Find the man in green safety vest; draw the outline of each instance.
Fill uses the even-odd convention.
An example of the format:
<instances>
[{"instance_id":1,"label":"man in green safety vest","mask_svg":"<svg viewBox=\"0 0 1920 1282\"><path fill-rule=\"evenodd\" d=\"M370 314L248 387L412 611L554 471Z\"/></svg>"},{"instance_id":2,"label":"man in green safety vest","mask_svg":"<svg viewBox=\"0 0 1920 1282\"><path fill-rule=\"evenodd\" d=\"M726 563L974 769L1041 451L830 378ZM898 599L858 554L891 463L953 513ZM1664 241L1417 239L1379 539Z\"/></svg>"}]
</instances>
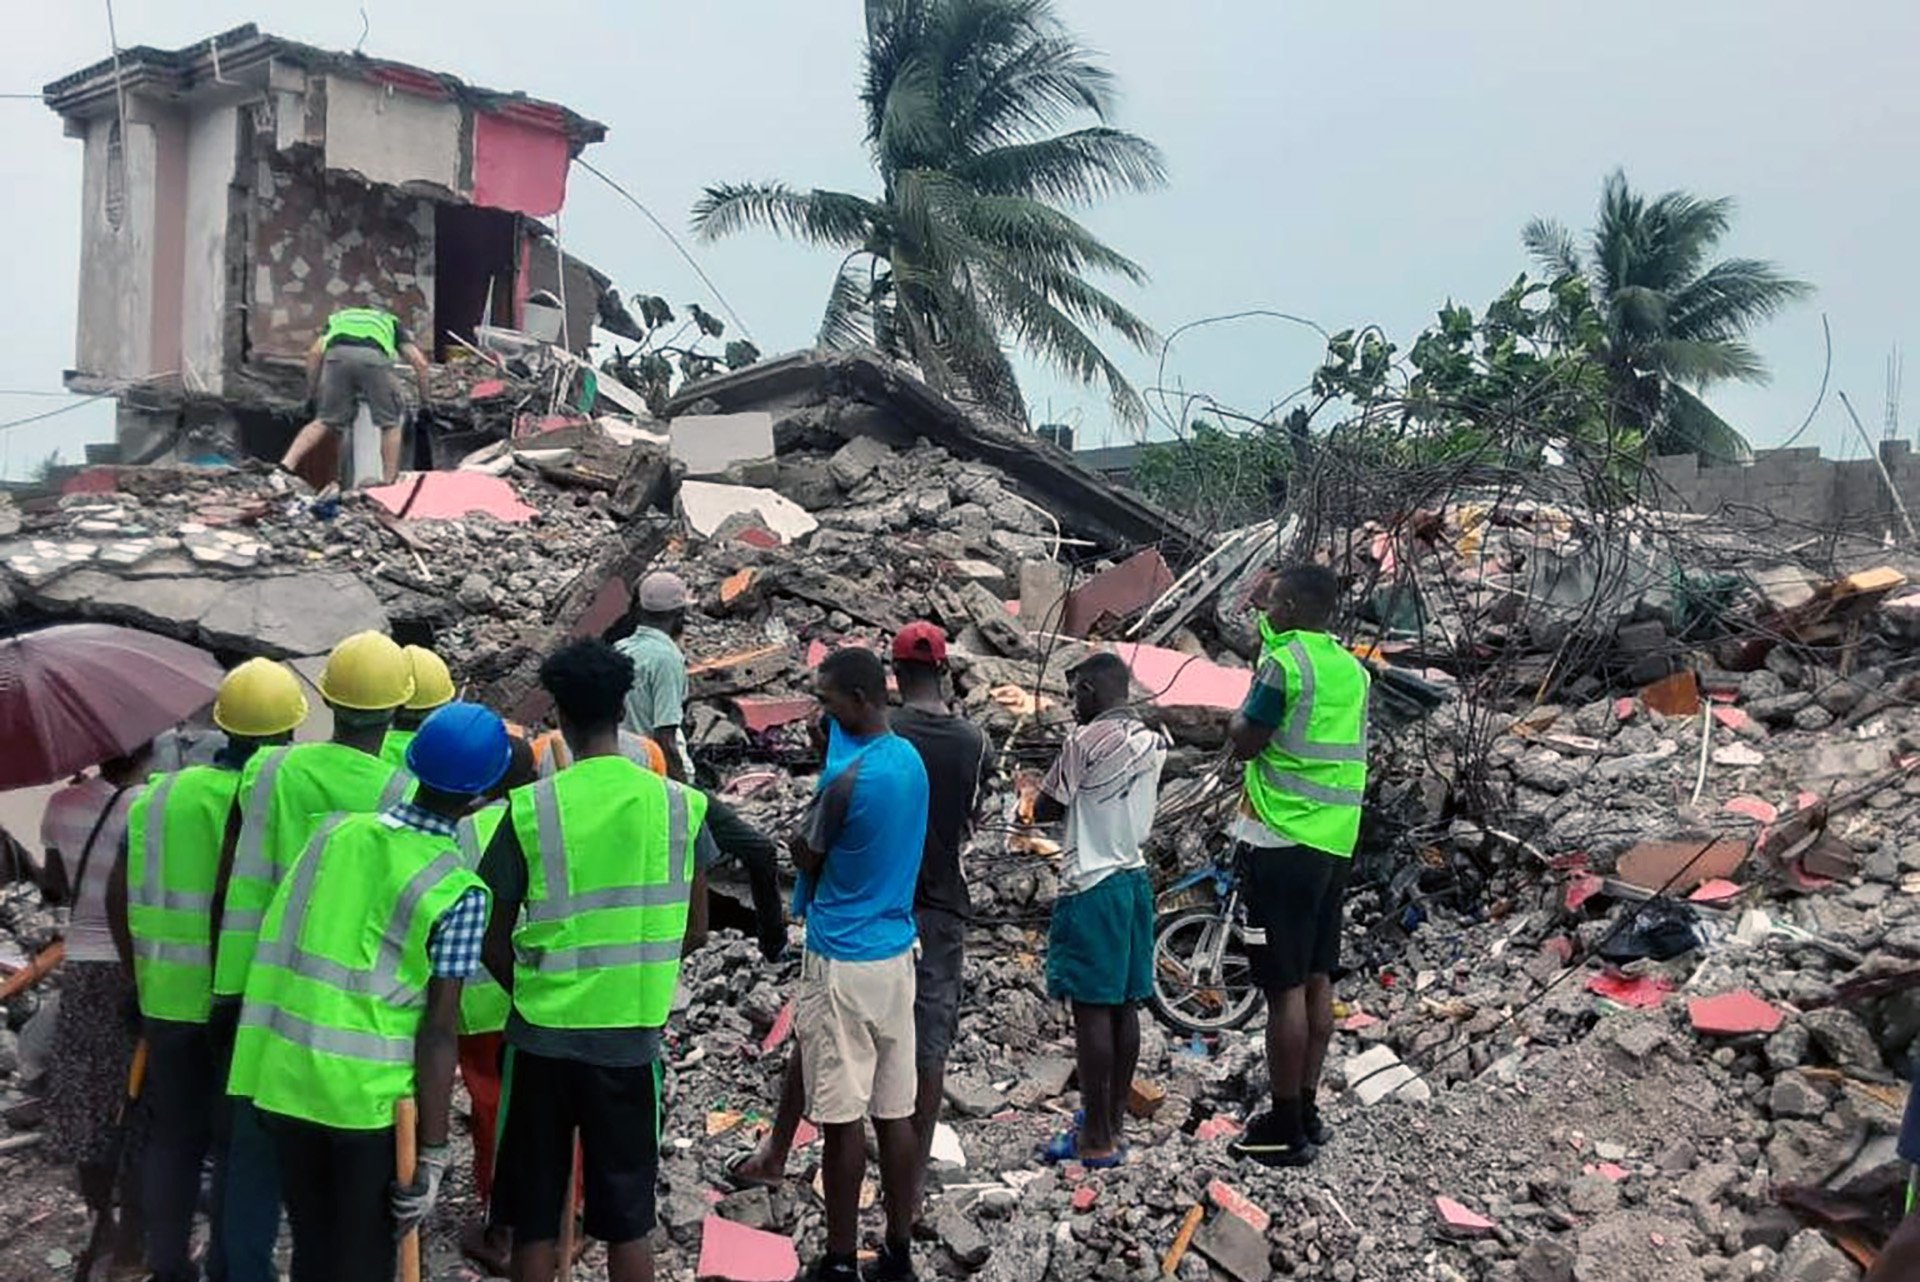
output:
<instances>
[{"instance_id":1,"label":"man in green safety vest","mask_svg":"<svg viewBox=\"0 0 1920 1282\"><path fill-rule=\"evenodd\" d=\"M1251 969L1269 1004L1267 1044L1273 1108L1252 1120L1231 1151L1270 1166L1298 1166L1310 1161L1331 1136L1317 1108L1316 1091L1333 1029L1331 974L1338 959L1345 889L1360 825L1367 780L1367 714L1370 680L1366 667L1327 632L1338 604L1339 582L1330 569L1301 563L1282 570L1273 582L1260 624L1263 656L1246 702L1229 727L1233 754L1245 763L1241 814L1236 824Z\"/></svg>"},{"instance_id":2,"label":"man in green safety vest","mask_svg":"<svg viewBox=\"0 0 1920 1282\"><path fill-rule=\"evenodd\" d=\"M360 404L364 401L379 435L384 483L396 480L400 459L403 400L393 365L402 358L413 367L423 408L430 397L429 362L404 325L391 313L376 308L356 307L333 312L324 331L310 347L306 361L310 395L315 405L315 418L299 431L280 463L288 471L294 471L328 434L349 432Z\"/></svg>"},{"instance_id":3,"label":"man in green safety vest","mask_svg":"<svg viewBox=\"0 0 1920 1282\"><path fill-rule=\"evenodd\" d=\"M310 711L295 674L280 663L257 657L232 670L221 683L212 716L228 740L212 762L156 776L133 798L124 850L108 892L108 913L119 951L133 966L149 1059L143 1102L151 1118L142 1168L147 1260L154 1282L196 1282L200 1275L189 1250L203 1162L210 1150L216 1102L223 1096L209 1024L212 1007L214 893L223 844L245 764L261 749L286 742ZM210 1265L222 1277L218 1235Z\"/></svg>"},{"instance_id":4,"label":"man in green safety vest","mask_svg":"<svg viewBox=\"0 0 1920 1282\"><path fill-rule=\"evenodd\" d=\"M395 711L413 696L412 670L399 646L383 634L365 631L344 639L329 655L318 686L335 722L331 741L273 748L253 755L243 770L238 791L237 821L223 854L215 891L215 917L219 924L214 961L212 1030L222 1072L232 1048L244 989L269 901L319 823L335 812L373 814L402 800L413 781L409 774L378 756ZM217 1230L228 1261L230 1282L275 1282L272 1248L278 1232L280 1193L275 1151L247 1097L232 1098L227 1111L225 1179L216 1187Z\"/></svg>"},{"instance_id":5,"label":"man in green safety vest","mask_svg":"<svg viewBox=\"0 0 1920 1282\"><path fill-rule=\"evenodd\" d=\"M619 735L624 700L634 678L632 661L600 640L581 640L552 653L540 670L574 764L510 795L508 815L483 857L481 874L496 899L485 950L488 969L512 994L506 1033L505 1102L493 1193L495 1217L513 1232L511 1277L547 1279L556 1275L561 1220L578 1132L584 1154L585 1233L606 1243L611 1282L640 1282L653 1276L649 1235L656 1225L655 1192L662 1118L661 1079L662 1030L670 1013L687 933L690 903L707 803L700 792L648 771L622 754Z\"/></svg>"},{"instance_id":6,"label":"man in green safety vest","mask_svg":"<svg viewBox=\"0 0 1920 1282\"><path fill-rule=\"evenodd\" d=\"M228 1090L252 1102L275 1146L292 1230L294 1279L393 1279L398 1238L431 1215L449 1158L448 1132L462 986L477 970L491 899L458 842L458 820L508 769L512 748L500 717L480 705L455 701L428 718L408 750L408 768L419 785L412 800L394 800L377 813L327 815L276 887L264 914L248 974ZM397 1104L417 1096L417 1171L409 1184L396 1186L395 1135Z\"/></svg>"}]
</instances>

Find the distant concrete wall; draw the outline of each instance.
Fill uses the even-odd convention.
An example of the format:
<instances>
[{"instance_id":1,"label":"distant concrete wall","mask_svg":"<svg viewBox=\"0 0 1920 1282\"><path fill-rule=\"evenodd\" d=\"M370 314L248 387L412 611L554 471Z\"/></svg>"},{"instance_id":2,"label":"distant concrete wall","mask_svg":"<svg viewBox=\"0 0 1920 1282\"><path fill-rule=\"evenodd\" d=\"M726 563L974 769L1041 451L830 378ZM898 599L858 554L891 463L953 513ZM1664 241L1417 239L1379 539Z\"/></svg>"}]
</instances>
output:
<instances>
[{"instance_id":1,"label":"distant concrete wall","mask_svg":"<svg viewBox=\"0 0 1920 1282\"><path fill-rule=\"evenodd\" d=\"M1759 510L1776 518L1813 527L1839 525L1866 530L1893 529L1897 524L1896 506L1872 458L1828 461L1815 447L1759 451L1751 465L1703 465L1697 455L1666 456L1652 460L1659 487L1658 502L1667 508L1706 514L1731 508ZM1907 441L1890 441L1881 444L1881 456L1909 512L1920 513L1920 461Z\"/></svg>"},{"instance_id":2,"label":"distant concrete wall","mask_svg":"<svg viewBox=\"0 0 1920 1282\"><path fill-rule=\"evenodd\" d=\"M131 122L119 144L110 141L121 133L117 115L93 120L85 126L82 186L80 283L75 367L80 373L110 379L134 379L156 372L152 364L152 302L155 201L156 134L152 126ZM115 149L125 157L122 163L108 159Z\"/></svg>"},{"instance_id":3,"label":"distant concrete wall","mask_svg":"<svg viewBox=\"0 0 1920 1282\"><path fill-rule=\"evenodd\" d=\"M369 182L430 189L433 194L452 197L466 188L462 180L462 109L455 103L428 99L390 86L330 75L326 79L325 163L330 170L357 174Z\"/></svg>"},{"instance_id":4,"label":"distant concrete wall","mask_svg":"<svg viewBox=\"0 0 1920 1282\"><path fill-rule=\"evenodd\" d=\"M260 161L254 200L248 336L254 356L300 357L323 329L332 310L352 306L378 306L392 311L423 341L430 343L434 334L435 214L433 202L323 171L311 157L297 161L278 155Z\"/></svg>"}]
</instances>

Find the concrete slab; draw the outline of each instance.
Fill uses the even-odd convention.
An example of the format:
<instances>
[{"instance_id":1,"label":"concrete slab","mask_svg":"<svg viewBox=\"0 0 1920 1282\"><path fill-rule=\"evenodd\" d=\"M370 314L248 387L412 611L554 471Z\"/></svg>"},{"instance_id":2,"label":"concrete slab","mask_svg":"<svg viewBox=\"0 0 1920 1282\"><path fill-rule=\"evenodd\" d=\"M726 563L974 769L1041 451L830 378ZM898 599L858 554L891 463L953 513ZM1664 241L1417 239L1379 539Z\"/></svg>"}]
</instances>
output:
<instances>
[{"instance_id":1,"label":"concrete slab","mask_svg":"<svg viewBox=\"0 0 1920 1282\"><path fill-rule=\"evenodd\" d=\"M1369 1106L1391 1096L1417 1102L1428 1102L1432 1096L1431 1088L1413 1070L1402 1063L1391 1047L1381 1044L1345 1061L1343 1071L1349 1089L1353 1090L1364 1104Z\"/></svg>"},{"instance_id":2,"label":"concrete slab","mask_svg":"<svg viewBox=\"0 0 1920 1282\"><path fill-rule=\"evenodd\" d=\"M756 515L767 528L789 543L802 539L818 528L818 522L799 505L770 489L729 485L690 480L682 483L679 490L680 509L689 527L699 537L710 538L732 517Z\"/></svg>"},{"instance_id":3,"label":"concrete slab","mask_svg":"<svg viewBox=\"0 0 1920 1282\"><path fill-rule=\"evenodd\" d=\"M368 490L369 497L395 516L410 520L458 520L475 513L485 513L507 523L523 523L538 515L537 510L520 501L512 485L504 479L475 472L434 471L404 477L393 485Z\"/></svg>"},{"instance_id":4,"label":"concrete slab","mask_svg":"<svg viewBox=\"0 0 1920 1282\"><path fill-rule=\"evenodd\" d=\"M1192 1240L1192 1248L1236 1282L1267 1282L1272 1273L1266 1237L1237 1215L1223 1212L1201 1227Z\"/></svg>"},{"instance_id":5,"label":"concrete slab","mask_svg":"<svg viewBox=\"0 0 1920 1282\"><path fill-rule=\"evenodd\" d=\"M359 576L343 572L321 571L230 580L201 575L130 579L91 568L76 570L28 595L44 610L137 626L199 644L255 655L286 657L322 654L347 635L363 630L388 631L389 620L377 597Z\"/></svg>"},{"instance_id":6,"label":"concrete slab","mask_svg":"<svg viewBox=\"0 0 1920 1282\"><path fill-rule=\"evenodd\" d=\"M1116 566L1097 574L1067 595L1063 631L1077 637L1086 637L1103 619L1115 621L1127 618L1151 604L1173 586L1175 578L1158 549L1148 548Z\"/></svg>"},{"instance_id":7,"label":"concrete slab","mask_svg":"<svg viewBox=\"0 0 1920 1282\"><path fill-rule=\"evenodd\" d=\"M771 458L775 452L772 414L756 411L726 415L684 415L673 419L669 427L670 457L687 465L687 476L695 478L719 477L730 465L746 461Z\"/></svg>"},{"instance_id":8,"label":"concrete slab","mask_svg":"<svg viewBox=\"0 0 1920 1282\"><path fill-rule=\"evenodd\" d=\"M695 1276L702 1282L789 1282L798 1274L800 1265L794 1243L784 1236L751 1228L711 1214L702 1222L700 1252Z\"/></svg>"}]
</instances>

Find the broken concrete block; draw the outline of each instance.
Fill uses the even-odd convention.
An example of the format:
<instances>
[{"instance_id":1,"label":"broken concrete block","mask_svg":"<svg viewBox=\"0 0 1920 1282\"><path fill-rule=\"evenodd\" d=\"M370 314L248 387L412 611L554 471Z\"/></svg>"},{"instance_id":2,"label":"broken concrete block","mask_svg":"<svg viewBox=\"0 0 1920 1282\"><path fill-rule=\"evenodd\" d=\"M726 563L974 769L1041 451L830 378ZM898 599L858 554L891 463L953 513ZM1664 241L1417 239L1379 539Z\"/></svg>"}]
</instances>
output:
<instances>
[{"instance_id":1,"label":"broken concrete block","mask_svg":"<svg viewBox=\"0 0 1920 1282\"><path fill-rule=\"evenodd\" d=\"M986 1263L991 1254L991 1246L979 1228L953 1208L944 1208L936 1217L933 1227L943 1245L959 1265L970 1271L977 1269Z\"/></svg>"},{"instance_id":2,"label":"broken concrete block","mask_svg":"<svg viewBox=\"0 0 1920 1282\"><path fill-rule=\"evenodd\" d=\"M1055 1098L1064 1093L1076 1067L1072 1060L1059 1056L1043 1056L1031 1061L1025 1068L1023 1078L1008 1095L1008 1102L1017 1108L1030 1109L1047 1100Z\"/></svg>"},{"instance_id":3,"label":"broken concrete block","mask_svg":"<svg viewBox=\"0 0 1920 1282\"><path fill-rule=\"evenodd\" d=\"M1755 588L1771 610L1787 611L1806 605L1814 599L1820 583L1810 574L1795 564L1779 564L1759 569L1748 574Z\"/></svg>"},{"instance_id":4,"label":"broken concrete block","mask_svg":"<svg viewBox=\"0 0 1920 1282\"><path fill-rule=\"evenodd\" d=\"M685 464L688 477L707 478L722 476L733 465L772 458L775 453L772 415L761 410L723 415L681 415L669 424L670 457Z\"/></svg>"},{"instance_id":5,"label":"broken concrete block","mask_svg":"<svg viewBox=\"0 0 1920 1282\"><path fill-rule=\"evenodd\" d=\"M1496 1226L1494 1221L1470 1209L1455 1199L1442 1196L1435 1198L1435 1208L1448 1235L1458 1237L1476 1237L1490 1234Z\"/></svg>"},{"instance_id":6,"label":"broken concrete block","mask_svg":"<svg viewBox=\"0 0 1920 1282\"><path fill-rule=\"evenodd\" d=\"M1521 1252L1516 1261L1516 1270L1522 1282L1573 1282L1575 1257L1569 1248L1548 1238L1542 1238L1530 1243Z\"/></svg>"},{"instance_id":7,"label":"broken concrete block","mask_svg":"<svg viewBox=\"0 0 1920 1282\"><path fill-rule=\"evenodd\" d=\"M1422 1103L1431 1100L1431 1087L1410 1068L1403 1064L1390 1046L1380 1044L1344 1061L1343 1072L1348 1088L1356 1093L1364 1105L1372 1105L1390 1096Z\"/></svg>"},{"instance_id":8,"label":"broken concrete block","mask_svg":"<svg viewBox=\"0 0 1920 1282\"><path fill-rule=\"evenodd\" d=\"M1004 596L1009 588L1007 574L998 566L990 562L973 559L962 559L952 563L951 570L956 576L979 585L997 596Z\"/></svg>"},{"instance_id":9,"label":"broken concrete block","mask_svg":"<svg viewBox=\"0 0 1920 1282\"><path fill-rule=\"evenodd\" d=\"M1109 625L1130 618L1160 598L1176 581L1158 549L1148 548L1119 564L1094 576L1068 594L1063 629L1069 635L1085 637L1104 621Z\"/></svg>"},{"instance_id":10,"label":"broken concrete block","mask_svg":"<svg viewBox=\"0 0 1920 1282\"><path fill-rule=\"evenodd\" d=\"M685 481L679 488L680 509L691 531L704 538L713 538L730 517L755 516L772 531L790 543L806 537L818 528L818 522L796 503L773 490L700 481Z\"/></svg>"},{"instance_id":11,"label":"broken concrete block","mask_svg":"<svg viewBox=\"0 0 1920 1282\"><path fill-rule=\"evenodd\" d=\"M1773 1275L1777 1282L1857 1282L1862 1272L1847 1255L1832 1244L1819 1230L1809 1228L1795 1235L1787 1244Z\"/></svg>"},{"instance_id":12,"label":"broken concrete block","mask_svg":"<svg viewBox=\"0 0 1920 1282\"><path fill-rule=\"evenodd\" d=\"M1061 567L1052 560L1029 560L1021 562L1019 574L1020 617L1029 631L1038 634L1060 632L1063 623L1065 594L1065 580Z\"/></svg>"},{"instance_id":13,"label":"broken concrete block","mask_svg":"<svg viewBox=\"0 0 1920 1282\"><path fill-rule=\"evenodd\" d=\"M982 1117L990 1115L1002 1107L1005 1101L1001 1093L989 1084L967 1077L948 1077L945 1083L945 1092L948 1102L964 1117Z\"/></svg>"},{"instance_id":14,"label":"broken concrete block","mask_svg":"<svg viewBox=\"0 0 1920 1282\"><path fill-rule=\"evenodd\" d=\"M1219 1210L1238 1216L1245 1221L1257 1232L1265 1234L1271 1224L1271 1215L1243 1193L1218 1178L1208 1184L1206 1192L1209 1201Z\"/></svg>"},{"instance_id":15,"label":"broken concrete block","mask_svg":"<svg viewBox=\"0 0 1920 1282\"><path fill-rule=\"evenodd\" d=\"M1267 1282L1271 1275L1270 1253L1265 1236L1237 1215L1222 1212L1201 1227L1191 1240L1194 1249L1237 1282Z\"/></svg>"},{"instance_id":16,"label":"broken concrete block","mask_svg":"<svg viewBox=\"0 0 1920 1282\"><path fill-rule=\"evenodd\" d=\"M716 1215L708 1215L701 1223L701 1243L696 1276L702 1282L790 1282L799 1272L799 1259L792 1240L782 1235L754 1229Z\"/></svg>"},{"instance_id":17,"label":"broken concrete block","mask_svg":"<svg viewBox=\"0 0 1920 1282\"><path fill-rule=\"evenodd\" d=\"M853 439L836 451L829 461L828 468L833 481L843 490L850 491L874 472L882 462L892 457L894 451L887 445L875 437L861 436Z\"/></svg>"},{"instance_id":18,"label":"broken concrete block","mask_svg":"<svg viewBox=\"0 0 1920 1282\"><path fill-rule=\"evenodd\" d=\"M1820 1046L1836 1067L1853 1075L1879 1076L1884 1072L1885 1062L1872 1034L1859 1016L1844 1008L1830 1007L1805 1013L1801 1020L1814 1042Z\"/></svg>"},{"instance_id":19,"label":"broken concrete block","mask_svg":"<svg viewBox=\"0 0 1920 1282\"><path fill-rule=\"evenodd\" d=\"M1133 1116L1144 1120L1152 1118L1165 1102L1167 1095L1165 1087L1156 1082L1135 1078L1130 1085L1128 1105L1128 1110Z\"/></svg>"},{"instance_id":20,"label":"broken concrete block","mask_svg":"<svg viewBox=\"0 0 1920 1282\"><path fill-rule=\"evenodd\" d=\"M805 509L812 511L830 507L840 499L840 492L825 461L810 459L780 459L778 463L776 478L771 484L772 488Z\"/></svg>"},{"instance_id":21,"label":"broken concrete block","mask_svg":"<svg viewBox=\"0 0 1920 1282\"><path fill-rule=\"evenodd\" d=\"M952 1167L965 1168L968 1164L967 1157L958 1135L953 1127L945 1123L937 1123L928 1156L932 1162Z\"/></svg>"}]
</instances>

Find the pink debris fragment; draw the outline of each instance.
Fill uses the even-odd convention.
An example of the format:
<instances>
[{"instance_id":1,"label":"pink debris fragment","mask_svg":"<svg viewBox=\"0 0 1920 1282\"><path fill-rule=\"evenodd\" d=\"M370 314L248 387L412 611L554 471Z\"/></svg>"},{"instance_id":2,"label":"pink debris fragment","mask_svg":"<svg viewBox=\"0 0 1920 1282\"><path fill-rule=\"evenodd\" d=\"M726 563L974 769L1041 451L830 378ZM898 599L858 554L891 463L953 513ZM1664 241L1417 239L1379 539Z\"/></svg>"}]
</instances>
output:
<instances>
[{"instance_id":1,"label":"pink debris fragment","mask_svg":"<svg viewBox=\"0 0 1920 1282\"><path fill-rule=\"evenodd\" d=\"M1204 1121L1195 1130L1196 1137L1203 1142L1232 1138L1240 1134L1243 1128L1233 1119L1223 1116L1215 1116Z\"/></svg>"},{"instance_id":2,"label":"pink debris fragment","mask_svg":"<svg viewBox=\"0 0 1920 1282\"><path fill-rule=\"evenodd\" d=\"M1541 954L1554 956L1562 965L1570 964L1574 955L1574 943L1567 935L1557 935L1542 941Z\"/></svg>"},{"instance_id":3,"label":"pink debris fragment","mask_svg":"<svg viewBox=\"0 0 1920 1282\"><path fill-rule=\"evenodd\" d=\"M1689 1018L1693 1028L1703 1035L1736 1036L1757 1033L1770 1034L1779 1028L1784 1018L1782 1012L1749 990L1743 989L1709 998L1693 998L1688 1001Z\"/></svg>"},{"instance_id":4,"label":"pink debris fragment","mask_svg":"<svg viewBox=\"0 0 1920 1282\"><path fill-rule=\"evenodd\" d=\"M1248 669L1229 669L1201 657L1166 648L1142 645L1120 644L1112 647L1127 663L1136 682L1151 694L1153 703L1163 707L1205 707L1235 711L1245 702L1254 674Z\"/></svg>"},{"instance_id":5,"label":"pink debris fragment","mask_svg":"<svg viewBox=\"0 0 1920 1282\"><path fill-rule=\"evenodd\" d=\"M1085 1184L1074 1191L1070 1204L1075 1212L1084 1213L1092 1209L1099 1197L1099 1190L1097 1186L1090 1184Z\"/></svg>"},{"instance_id":6,"label":"pink debris fragment","mask_svg":"<svg viewBox=\"0 0 1920 1282\"><path fill-rule=\"evenodd\" d=\"M796 1130L794 1143L796 1148L805 1149L820 1140L820 1133L817 1127L809 1121L803 1119Z\"/></svg>"},{"instance_id":7,"label":"pink debris fragment","mask_svg":"<svg viewBox=\"0 0 1920 1282\"><path fill-rule=\"evenodd\" d=\"M1604 879L1596 874L1582 872L1574 874L1569 880L1565 898L1565 905L1568 911L1576 911L1604 888Z\"/></svg>"},{"instance_id":8,"label":"pink debris fragment","mask_svg":"<svg viewBox=\"0 0 1920 1282\"><path fill-rule=\"evenodd\" d=\"M1612 1182L1621 1182L1629 1178L1629 1172L1624 1168L1612 1162L1602 1162L1597 1167L1597 1172Z\"/></svg>"},{"instance_id":9,"label":"pink debris fragment","mask_svg":"<svg viewBox=\"0 0 1920 1282\"><path fill-rule=\"evenodd\" d=\"M1819 804L1823 799L1822 795L1810 791L1802 790L1797 794L1795 806L1796 810L1804 810Z\"/></svg>"},{"instance_id":10,"label":"pink debris fragment","mask_svg":"<svg viewBox=\"0 0 1920 1282\"><path fill-rule=\"evenodd\" d=\"M1730 706L1716 704L1710 709L1714 719L1723 726L1738 733L1746 730L1753 725L1753 719L1744 710Z\"/></svg>"},{"instance_id":11,"label":"pink debris fragment","mask_svg":"<svg viewBox=\"0 0 1920 1282\"><path fill-rule=\"evenodd\" d=\"M1725 811L1751 818L1764 825L1770 825L1778 819L1778 808L1771 803L1760 798L1748 795L1741 795L1728 800L1723 807Z\"/></svg>"},{"instance_id":12,"label":"pink debris fragment","mask_svg":"<svg viewBox=\"0 0 1920 1282\"><path fill-rule=\"evenodd\" d=\"M1475 1236L1490 1233L1496 1226L1492 1220L1471 1210L1456 1200L1442 1196L1435 1199L1436 1208L1446 1228L1452 1233L1464 1236Z\"/></svg>"},{"instance_id":13,"label":"pink debris fragment","mask_svg":"<svg viewBox=\"0 0 1920 1282\"><path fill-rule=\"evenodd\" d=\"M818 712L819 706L812 698L804 697L781 699L742 697L735 701L746 730L752 733L761 733L808 718Z\"/></svg>"},{"instance_id":14,"label":"pink debris fragment","mask_svg":"<svg viewBox=\"0 0 1920 1282\"><path fill-rule=\"evenodd\" d=\"M770 1054L785 1042L792 1032L794 1023L794 1001L790 997L781 1008L760 1046L761 1055Z\"/></svg>"},{"instance_id":15,"label":"pink debris fragment","mask_svg":"<svg viewBox=\"0 0 1920 1282\"><path fill-rule=\"evenodd\" d=\"M1614 705L1614 713L1617 722L1624 723L1632 720L1637 713L1637 702L1635 698L1630 696L1624 696L1616 699Z\"/></svg>"},{"instance_id":16,"label":"pink debris fragment","mask_svg":"<svg viewBox=\"0 0 1920 1282\"><path fill-rule=\"evenodd\" d=\"M390 513L411 520L457 520L475 513L485 513L507 523L524 523L539 513L519 499L512 485L503 479L478 472L424 472L392 484L367 490L369 497Z\"/></svg>"},{"instance_id":17,"label":"pink debris fragment","mask_svg":"<svg viewBox=\"0 0 1920 1282\"><path fill-rule=\"evenodd\" d=\"M1378 1018L1361 1010L1337 1022L1337 1027L1341 1032L1357 1032L1380 1023Z\"/></svg>"},{"instance_id":18,"label":"pink debris fragment","mask_svg":"<svg viewBox=\"0 0 1920 1282\"><path fill-rule=\"evenodd\" d=\"M1207 1196L1214 1206L1241 1219L1259 1233L1265 1234L1271 1224L1271 1215L1244 1194L1221 1180L1215 1178L1207 1187Z\"/></svg>"},{"instance_id":19,"label":"pink debris fragment","mask_svg":"<svg viewBox=\"0 0 1920 1282\"><path fill-rule=\"evenodd\" d=\"M752 525L740 529L735 536L738 542L762 550L772 550L782 546L783 541L780 535L762 526Z\"/></svg>"},{"instance_id":20,"label":"pink debris fragment","mask_svg":"<svg viewBox=\"0 0 1920 1282\"><path fill-rule=\"evenodd\" d=\"M504 380L494 379L485 379L474 383L469 390L469 401L477 401L497 398L507 393L507 385Z\"/></svg>"},{"instance_id":21,"label":"pink debris fragment","mask_svg":"<svg viewBox=\"0 0 1920 1282\"><path fill-rule=\"evenodd\" d=\"M1673 989L1673 982L1664 976L1630 976L1607 972L1602 972L1591 977L1587 984L1588 991L1619 1004L1640 1009L1657 1009Z\"/></svg>"},{"instance_id":22,"label":"pink debris fragment","mask_svg":"<svg viewBox=\"0 0 1920 1282\"><path fill-rule=\"evenodd\" d=\"M706 1282L788 1282L798 1274L800 1265L794 1243L786 1236L757 1230L712 1214L702 1223L702 1239L696 1277Z\"/></svg>"},{"instance_id":23,"label":"pink debris fragment","mask_svg":"<svg viewBox=\"0 0 1920 1282\"><path fill-rule=\"evenodd\" d=\"M1694 890L1688 898L1694 902L1707 903L1717 903L1729 901L1737 897L1742 889L1738 883L1724 879L1711 879Z\"/></svg>"},{"instance_id":24,"label":"pink debris fragment","mask_svg":"<svg viewBox=\"0 0 1920 1282\"><path fill-rule=\"evenodd\" d=\"M1795 859L1787 865L1785 870L1787 882L1790 888L1802 894L1810 894L1829 888L1835 884L1834 880L1809 872L1805 867L1803 859Z\"/></svg>"}]
</instances>

